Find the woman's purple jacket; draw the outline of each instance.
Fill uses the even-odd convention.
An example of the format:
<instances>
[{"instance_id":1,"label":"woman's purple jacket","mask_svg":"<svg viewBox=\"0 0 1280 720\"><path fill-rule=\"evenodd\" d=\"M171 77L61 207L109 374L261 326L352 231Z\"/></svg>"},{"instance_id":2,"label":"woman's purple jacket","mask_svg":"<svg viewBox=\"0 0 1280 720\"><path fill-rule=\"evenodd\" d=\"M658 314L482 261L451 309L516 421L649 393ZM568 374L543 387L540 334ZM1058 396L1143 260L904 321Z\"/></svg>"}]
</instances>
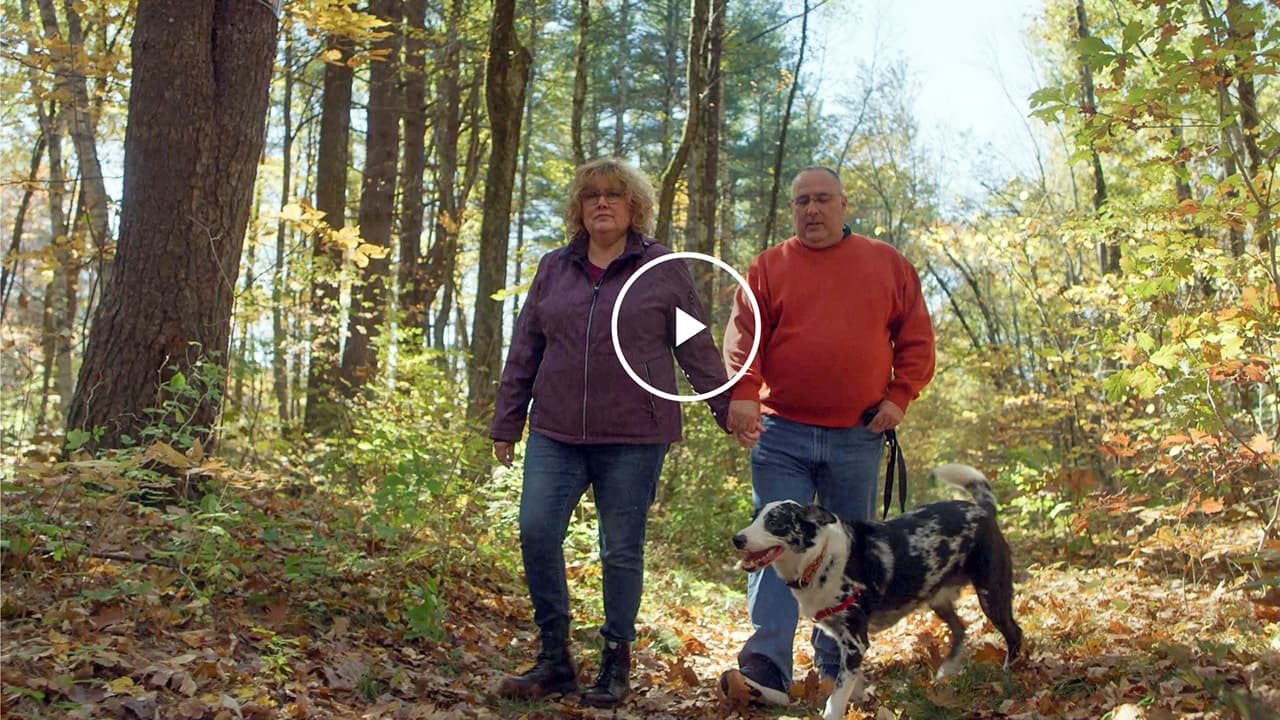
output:
<instances>
[{"instance_id":1,"label":"woman's purple jacket","mask_svg":"<svg viewBox=\"0 0 1280 720\"><path fill-rule=\"evenodd\" d=\"M517 322L499 386L490 438L513 443L522 437L526 416L531 430L565 443L669 443L681 440L681 403L655 396L636 384L623 369L611 340L611 315L622 286L643 264L672 251L650 237L631 230L623 253L611 262L598 284L593 282L587 270L587 235L581 232L568 245L543 255ZM652 387L677 394L673 356L698 394L726 385L727 379L723 361L708 328L675 347L676 306L703 324L709 324L688 267L683 261L668 261L645 272L629 289L618 317L620 347L633 371ZM706 401L721 428L725 428L729 399L728 389Z\"/></svg>"}]
</instances>

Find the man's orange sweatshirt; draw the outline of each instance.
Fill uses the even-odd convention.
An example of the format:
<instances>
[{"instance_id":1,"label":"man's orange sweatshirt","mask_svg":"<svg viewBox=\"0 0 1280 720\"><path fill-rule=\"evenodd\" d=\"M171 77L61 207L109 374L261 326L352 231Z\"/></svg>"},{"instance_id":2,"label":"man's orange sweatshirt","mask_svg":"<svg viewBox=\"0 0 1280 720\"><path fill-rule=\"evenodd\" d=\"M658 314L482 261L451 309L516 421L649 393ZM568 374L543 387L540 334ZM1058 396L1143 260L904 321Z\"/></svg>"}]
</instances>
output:
<instances>
[{"instance_id":1,"label":"man's orange sweatshirt","mask_svg":"<svg viewBox=\"0 0 1280 720\"><path fill-rule=\"evenodd\" d=\"M760 400L763 411L797 422L828 427L848 427L859 423L863 412L887 398L904 410L933 376L935 360L933 331L915 268L896 248L882 241L851 233L834 246L812 250L794 237L759 254L749 267L746 279L759 303L761 322L759 351L749 370L734 386L732 400ZM755 322L748 299L740 288L725 336L724 351L730 375L740 370L751 348Z\"/></svg>"}]
</instances>

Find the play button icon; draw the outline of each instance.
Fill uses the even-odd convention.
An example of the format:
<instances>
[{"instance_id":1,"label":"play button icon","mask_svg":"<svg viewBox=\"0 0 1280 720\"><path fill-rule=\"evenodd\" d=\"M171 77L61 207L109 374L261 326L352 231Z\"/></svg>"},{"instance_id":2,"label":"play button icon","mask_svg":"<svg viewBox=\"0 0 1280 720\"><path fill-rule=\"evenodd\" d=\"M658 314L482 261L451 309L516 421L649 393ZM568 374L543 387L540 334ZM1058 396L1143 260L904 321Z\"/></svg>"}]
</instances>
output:
<instances>
[{"instance_id":1,"label":"play button icon","mask_svg":"<svg viewBox=\"0 0 1280 720\"><path fill-rule=\"evenodd\" d=\"M611 317L611 340L618 359L628 376L638 385L657 397L677 402L690 402L706 400L730 389L750 368L759 348L761 320L758 302L746 281L736 270L719 258L696 252L670 252L656 258L641 266L623 285L615 301ZM628 361L619 340L619 318L626 294L642 276L667 262L690 260L707 262L730 274L739 286L744 290L753 314L756 330L753 334L752 345L745 361L737 372L722 386L705 392L692 395L678 395L655 387L637 374ZM675 309L675 345L679 346L708 327L677 305Z\"/></svg>"},{"instance_id":2,"label":"play button icon","mask_svg":"<svg viewBox=\"0 0 1280 720\"><path fill-rule=\"evenodd\" d=\"M675 342L676 346L682 345L686 341L706 328L706 325L700 322L677 306L676 310L675 333Z\"/></svg>"}]
</instances>

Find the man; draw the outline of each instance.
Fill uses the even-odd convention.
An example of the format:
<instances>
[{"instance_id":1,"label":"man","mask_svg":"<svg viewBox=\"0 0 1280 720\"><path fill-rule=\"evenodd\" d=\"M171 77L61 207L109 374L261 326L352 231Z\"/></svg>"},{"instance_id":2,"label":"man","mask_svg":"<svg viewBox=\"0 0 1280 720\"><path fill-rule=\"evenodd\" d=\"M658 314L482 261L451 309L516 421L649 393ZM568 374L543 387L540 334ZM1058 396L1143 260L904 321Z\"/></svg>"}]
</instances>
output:
<instances>
[{"instance_id":1,"label":"man","mask_svg":"<svg viewBox=\"0 0 1280 720\"><path fill-rule=\"evenodd\" d=\"M918 275L904 255L887 243L852 233L842 224L847 203L837 172L820 165L802 169L793 180L791 205L796 235L760 253L750 265L746 279L758 302L761 316L759 352L749 371L734 385L727 424L742 446L751 448L753 503L757 509L771 501L789 499L805 504L816 501L846 520L873 519L885 431L898 426L912 400L931 379L934 371L934 337ZM768 703L786 704L792 672L792 643L798 620L798 603L770 566L749 576L748 603L754 632L739 653L738 669L725 672L720 679L723 692L750 685L750 695ZM726 333L724 351L730 375L742 367L757 329L746 297L739 291ZM832 639L815 632L816 663L822 676L834 677L839 670L839 652Z\"/></svg>"}]
</instances>

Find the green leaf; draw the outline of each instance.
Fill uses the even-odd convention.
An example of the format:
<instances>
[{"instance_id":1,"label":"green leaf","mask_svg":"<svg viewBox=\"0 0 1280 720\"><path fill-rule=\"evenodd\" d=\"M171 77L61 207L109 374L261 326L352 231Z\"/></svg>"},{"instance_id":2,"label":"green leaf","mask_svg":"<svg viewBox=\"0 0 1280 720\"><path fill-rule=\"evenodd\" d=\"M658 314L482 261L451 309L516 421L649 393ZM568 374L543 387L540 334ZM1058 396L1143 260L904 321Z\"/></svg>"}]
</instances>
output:
<instances>
[{"instance_id":1,"label":"green leaf","mask_svg":"<svg viewBox=\"0 0 1280 720\"><path fill-rule=\"evenodd\" d=\"M1179 346L1172 344L1166 344L1149 357L1149 361L1156 366L1165 369L1172 369L1178 366L1182 356L1181 349Z\"/></svg>"},{"instance_id":2,"label":"green leaf","mask_svg":"<svg viewBox=\"0 0 1280 720\"><path fill-rule=\"evenodd\" d=\"M65 448L69 453L79 449L93 437L90 432L79 429L69 429L66 436Z\"/></svg>"}]
</instances>

